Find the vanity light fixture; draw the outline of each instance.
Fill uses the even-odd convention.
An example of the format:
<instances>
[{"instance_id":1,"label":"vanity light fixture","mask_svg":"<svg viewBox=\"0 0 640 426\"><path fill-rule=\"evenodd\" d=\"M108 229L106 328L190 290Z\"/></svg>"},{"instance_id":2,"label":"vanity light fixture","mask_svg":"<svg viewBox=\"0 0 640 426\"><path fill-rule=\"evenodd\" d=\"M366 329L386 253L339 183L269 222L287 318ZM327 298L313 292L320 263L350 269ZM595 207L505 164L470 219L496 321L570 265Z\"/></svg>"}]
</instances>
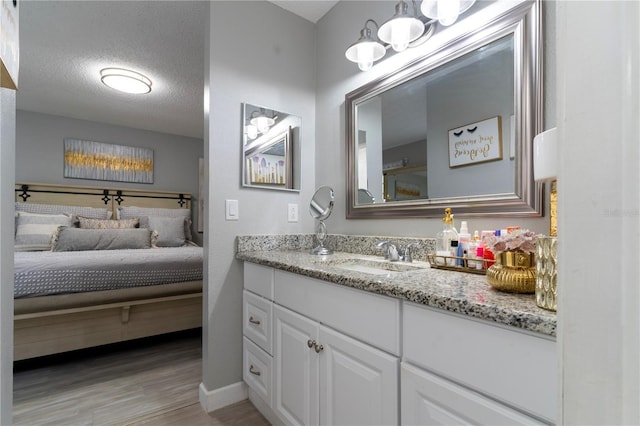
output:
<instances>
[{"instance_id":1,"label":"vanity light fixture","mask_svg":"<svg viewBox=\"0 0 640 426\"><path fill-rule=\"evenodd\" d=\"M151 92L152 83L150 79L143 75L134 71L120 68L103 68L100 72L102 82L109 87L122 92L133 94L145 94Z\"/></svg>"},{"instance_id":2,"label":"vanity light fixture","mask_svg":"<svg viewBox=\"0 0 640 426\"><path fill-rule=\"evenodd\" d=\"M413 16L409 12L409 4L402 0L395 5L395 14L380 27L374 19L367 19L363 28L360 32L360 38L346 50L345 55L347 59L358 64L360 70L365 71L369 70L375 62L383 58L388 48L400 52L410 47L414 47L422 44L430 38L434 32L436 22L446 26L453 24L457 19L459 15L467 10L474 4L476 0L423 0L421 7L423 16L418 16L416 1L412 0L413 10ZM377 29L375 37L368 26L371 22Z\"/></svg>"},{"instance_id":3,"label":"vanity light fixture","mask_svg":"<svg viewBox=\"0 0 640 426\"><path fill-rule=\"evenodd\" d=\"M261 108L259 112L258 111L254 111L251 116L250 120L250 124L256 127L260 133L264 133L268 132L269 128L275 124L275 117L267 115L264 108Z\"/></svg>"},{"instance_id":4,"label":"vanity light fixture","mask_svg":"<svg viewBox=\"0 0 640 426\"><path fill-rule=\"evenodd\" d=\"M247 136L251 139L255 139L258 135L260 133L264 134L268 132L270 128L274 125L278 117L272 112L269 116L264 108L260 108L260 111L253 111L250 116L249 123L246 127Z\"/></svg>"},{"instance_id":5,"label":"vanity light fixture","mask_svg":"<svg viewBox=\"0 0 640 426\"><path fill-rule=\"evenodd\" d=\"M438 20L438 22L444 26L449 26L456 22L458 16L470 8L475 2L475 0L423 0L421 7L421 11L426 17Z\"/></svg>"},{"instance_id":6,"label":"vanity light fixture","mask_svg":"<svg viewBox=\"0 0 640 426\"><path fill-rule=\"evenodd\" d=\"M408 4L402 0L396 4L394 16L388 20L379 28L378 33L379 39L386 43L390 44L393 49L398 52L404 51L408 47L410 42L417 40L425 31L425 25L421 20L417 18L417 11L415 1L413 3L413 15L409 14L408 9Z\"/></svg>"},{"instance_id":7,"label":"vanity light fixture","mask_svg":"<svg viewBox=\"0 0 640 426\"><path fill-rule=\"evenodd\" d=\"M372 37L371 29L367 27L370 22L378 29L378 25L373 19L368 19L360 33L360 38L347 49L345 53L346 58L351 61L357 63L361 71L367 71L372 67L374 62L384 57L386 50L385 46L379 41L377 37Z\"/></svg>"}]
</instances>

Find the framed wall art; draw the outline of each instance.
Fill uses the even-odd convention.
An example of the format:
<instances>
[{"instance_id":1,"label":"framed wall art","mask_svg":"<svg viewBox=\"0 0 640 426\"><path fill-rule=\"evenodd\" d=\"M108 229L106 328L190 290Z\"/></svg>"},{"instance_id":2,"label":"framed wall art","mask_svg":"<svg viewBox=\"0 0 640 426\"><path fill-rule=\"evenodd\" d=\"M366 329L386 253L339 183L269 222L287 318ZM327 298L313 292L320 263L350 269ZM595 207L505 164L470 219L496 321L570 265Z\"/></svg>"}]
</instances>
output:
<instances>
[{"instance_id":1,"label":"framed wall art","mask_svg":"<svg viewBox=\"0 0 640 426\"><path fill-rule=\"evenodd\" d=\"M152 149L89 141L69 138L64 138L64 177L71 178L140 183L153 183L154 163L154 153Z\"/></svg>"}]
</instances>

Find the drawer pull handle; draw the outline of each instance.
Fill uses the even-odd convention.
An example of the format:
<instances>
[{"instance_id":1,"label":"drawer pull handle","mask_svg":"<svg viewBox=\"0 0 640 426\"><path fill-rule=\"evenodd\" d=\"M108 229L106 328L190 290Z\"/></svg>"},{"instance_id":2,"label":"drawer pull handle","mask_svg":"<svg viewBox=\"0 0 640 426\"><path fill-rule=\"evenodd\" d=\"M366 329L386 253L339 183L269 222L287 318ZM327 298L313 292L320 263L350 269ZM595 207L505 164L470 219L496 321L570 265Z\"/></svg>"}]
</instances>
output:
<instances>
[{"instance_id":1,"label":"drawer pull handle","mask_svg":"<svg viewBox=\"0 0 640 426\"><path fill-rule=\"evenodd\" d=\"M252 315L249 319L249 322L253 324L260 325L261 323L261 321L259 320L254 319L254 318Z\"/></svg>"},{"instance_id":2,"label":"drawer pull handle","mask_svg":"<svg viewBox=\"0 0 640 426\"><path fill-rule=\"evenodd\" d=\"M324 349L323 345L319 345L316 343L314 344L315 348L315 352L318 353L319 353L324 350Z\"/></svg>"},{"instance_id":3,"label":"drawer pull handle","mask_svg":"<svg viewBox=\"0 0 640 426\"><path fill-rule=\"evenodd\" d=\"M254 375L259 376L261 376L261 372L256 370L254 370L254 366L252 365L250 365L250 367L249 372Z\"/></svg>"},{"instance_id":4,"label":"drawer pull handle","mask_svg":"<svg viewBox=\"0 0 640 426\"><path fill-rule=\"evenodd\" d=\"M315 346L316 345L316 341L314 340L308 340L307 343L308 347L311 348Z\"/></svg>"}]
</instances>

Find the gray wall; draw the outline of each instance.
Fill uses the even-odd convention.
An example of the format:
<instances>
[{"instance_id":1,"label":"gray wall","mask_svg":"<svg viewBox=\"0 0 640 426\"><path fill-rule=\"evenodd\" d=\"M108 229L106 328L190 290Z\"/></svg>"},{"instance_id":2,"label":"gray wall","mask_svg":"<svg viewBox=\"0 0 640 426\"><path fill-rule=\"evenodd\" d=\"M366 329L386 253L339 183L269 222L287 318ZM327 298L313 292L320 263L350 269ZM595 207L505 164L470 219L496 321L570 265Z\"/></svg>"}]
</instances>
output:
<instances>
[{"instance_id":1,"label":"gray wall","mask_svg":"<svg viewBox=\"0 0 640 426\"><path fill-rule=\"evenodd\" d=\"M13 200L14 195L15 163L15 124L16 120L15 103L16 92L11 90L0 88L0 284L0 338L0 424L7 425L12 423L13 343L13 286L14 278L13 249L14 217L15 213Z\"/></svg>"},{"instance_id":2,"label":"gray wall","mask_svg":"<svg viewBox=\"0 0 640 426\"><path fill-rule=\"evenodd\" d=\"M201 239L201 234L196 233L197 227L198 161L204 154L203 140L186 137L57 116L18 110L16 117L16 182L49 183L90 186L104 186L185 192L193 194L193 206L194 238ZM63 141L65 137L131 146L150 148L154 150L154 184L142 184L63 178Z\"/></svg>"},{"instance_id":3,"label":"gray wall","mask_svg":"<svg viewBox=\"0 0 640 426\"><path fill-rule=\"evenodd\" d=\"M395 1L340 1L317 25L317 65L316 138L323 143L317 146L316 158L317 182L333 186L337 199L329 228L330 232L369 235L435 236L441 227L441 219L346 220L345 167L345 123L344 98L345 94L425 54L422 50L430 48L428 42L420 47L391 56L376 64L369 72L360 72L357 66L344 58L344 50L359 37L359 31L368 17L382 23L393 13ZM511 220L474 217L469 219L470 229L493 229L517 222L520 226L548 234L549 224L548 217ZM555 58L549 54L545 59L545 106L545 128L553 127L555 123ZM555 52L554 7L545 6L545 18L550 22L545 31L545 50ZM486 6L488 2L479 2L470 11L478 7ZM460 219L456 218L458 227Z\"/></svg>"},{"instance_id":4,"label":"gray wall","mask_svg":"<svg viewBox=\"0 0 640 426\"><path fill-rule=\"evenodd\" d=\"M203 361L203 386L209 391L242 381L242 263L234 259L236 235L256 233L265 234L312 232L313 221L308 212L308 205L316 186L314 164L315 142L315 29L313 24L268 2L234 1L216 1L210 3L210 24L205 75L205 110L210 114L205 120L205 156L208 160L208 187L205 200L207 224L205 231L205 279L207 283L204 312L205 323ZM241 187L241 102L259 105L301 116L301 189L299 193ZM225 221L225 199L239 200L239 221ZM299 204L299 223L287 223L287 203ZM230 45L229 34L233 34L233 41Z\"/></svg>"}]
</instances>

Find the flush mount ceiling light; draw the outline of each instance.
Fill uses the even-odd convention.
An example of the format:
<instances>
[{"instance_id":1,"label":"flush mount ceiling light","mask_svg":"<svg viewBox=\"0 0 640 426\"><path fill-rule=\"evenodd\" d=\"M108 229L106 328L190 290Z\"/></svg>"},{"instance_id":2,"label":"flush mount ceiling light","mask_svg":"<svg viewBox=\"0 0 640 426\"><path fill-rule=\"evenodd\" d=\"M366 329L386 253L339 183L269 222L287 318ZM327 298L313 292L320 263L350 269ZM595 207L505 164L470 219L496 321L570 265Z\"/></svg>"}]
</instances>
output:
<instances>
[{"instance_id":1,"label":"flush mount ceiling light","mask_svg":"<svg viewBox=\"0 0 640 426\"><path fill-rule=\"evenodd\" d=\"M457 20L458 16L470 8L475 2L475 0L423 0L421 7L421 11L426 17L438 20L440 24L447 26L452 25Z\"/></svg>"},{"instance_id":2,"label":"flush mount ceiling light","mask_svg":"<svg viewBox=\"0 0 640 426\"><path fill-rule=\"evenodd\" d=\"M413 16L408 13L408 4L402 0L395 5L395 13L393 17L388 20L379 28L378 33L379 39L391 45L394 50L398 52L405 50L409 45L409 43L419 38L425 31L425 24L417 18L417 12L414 1Z\"/></svg>"},{"instance_id":3,"label":"flush mount ceiling light","mask_svg":"<svg viewBox=\"0 0 640 426\"><path fill-rule=\"evenodd\" d=\"M150 92L152 84L151 80L145 76L139 73L130 70L118 68L105 68L100 71L101 80L106 86L122 92L133 94L145 94Z\"/></svg>"}]
</instances>

